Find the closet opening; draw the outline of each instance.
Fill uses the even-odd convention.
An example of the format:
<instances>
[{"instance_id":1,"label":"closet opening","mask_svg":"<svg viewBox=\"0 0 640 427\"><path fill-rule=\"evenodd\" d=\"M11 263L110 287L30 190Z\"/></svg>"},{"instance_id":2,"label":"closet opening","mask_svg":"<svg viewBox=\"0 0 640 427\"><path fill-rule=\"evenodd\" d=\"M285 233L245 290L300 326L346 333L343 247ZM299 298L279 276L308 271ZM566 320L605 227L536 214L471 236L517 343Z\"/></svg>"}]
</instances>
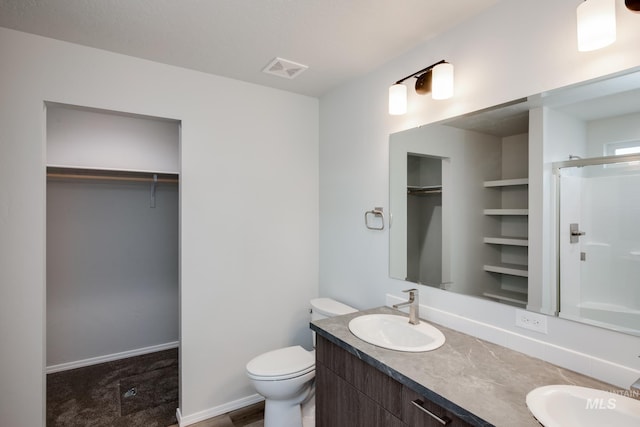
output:
<instances>
[{"instance_id":1,"label":"closet opening","mask_svg":"<svg viewBox=\"0 0 640 427\"><path fill-rule=\"evenodd\" d=\"M179 165L180 121L53 103L46 103L47 184L46 189L46 426L51 427L85 425L108 426L168 426L176 423L175 413L179 405L179 251L180 174Z\"/></svg>"}]
</instances>

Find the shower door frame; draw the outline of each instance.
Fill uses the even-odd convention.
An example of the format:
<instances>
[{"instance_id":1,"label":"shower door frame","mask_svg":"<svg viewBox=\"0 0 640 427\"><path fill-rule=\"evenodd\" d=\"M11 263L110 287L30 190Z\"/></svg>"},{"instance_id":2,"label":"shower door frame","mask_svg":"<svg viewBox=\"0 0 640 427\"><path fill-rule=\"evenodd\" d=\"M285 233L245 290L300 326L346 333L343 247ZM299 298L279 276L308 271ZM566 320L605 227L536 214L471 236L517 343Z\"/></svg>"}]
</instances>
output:
<instances>
[{"instance_id":1,"label":"shower door frame","mask_svg":"<svg viewBox=\"0 0 640 427\"><path fill-rule=\"evenodd\" d=\"M560 313L561 303L561 284L560 280L561 274L561 237L562 239L560 215L561 211L560 200L560 174L562 169L566 168L604 165L621 163L636 162L640 163L640 154L629 154L625 155L616 155L585 158L580 158L576 156L570 156L571 160L556 162L552 163L552 172L554 183L553 183L555 194L555 223L556 263L556 299L555 316L558 317Z\"/></svg>"}]
</instances>

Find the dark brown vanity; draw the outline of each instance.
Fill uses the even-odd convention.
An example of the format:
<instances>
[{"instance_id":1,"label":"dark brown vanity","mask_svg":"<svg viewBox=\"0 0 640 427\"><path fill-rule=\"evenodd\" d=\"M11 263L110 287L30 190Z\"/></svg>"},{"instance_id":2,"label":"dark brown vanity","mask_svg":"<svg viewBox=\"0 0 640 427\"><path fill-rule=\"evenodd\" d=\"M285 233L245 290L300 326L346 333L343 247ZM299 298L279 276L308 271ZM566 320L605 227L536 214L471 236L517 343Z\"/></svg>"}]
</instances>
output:
<instances>
[{"instance_id":1,"label":"dark brown vanity","mask_svg":"<svg viewBox=\"0 0 640 427\"><path fill-rule=\"evenodd\" d=\"M540 426L527 409L525 399L528 392L539 386L554 384L571 384L612 391L615 387L526 355L435 324L447 338L445 344L437 350L420 353L409 353L383 349L367 343L354 336L348 329L348 322L359 315L376 313L402 314L386 306L375 309L312 322L311 327L317 334L316 357L316 425L320 427L480 426Z\"/></svg>"},{"instance_id":2,"label":"dark brown vanity","mask_svg":"<svg viewBox=\"0 0 640 427\"><path fill-rule=\"evenodd\" d=\"M420 426L450 426L463 427L471 425L447 410L368 364L325 338L318 337L316 349L316 404L317 412L316 423L317 427L361 426L384 427Z\"/></svg>"}]
</instances>

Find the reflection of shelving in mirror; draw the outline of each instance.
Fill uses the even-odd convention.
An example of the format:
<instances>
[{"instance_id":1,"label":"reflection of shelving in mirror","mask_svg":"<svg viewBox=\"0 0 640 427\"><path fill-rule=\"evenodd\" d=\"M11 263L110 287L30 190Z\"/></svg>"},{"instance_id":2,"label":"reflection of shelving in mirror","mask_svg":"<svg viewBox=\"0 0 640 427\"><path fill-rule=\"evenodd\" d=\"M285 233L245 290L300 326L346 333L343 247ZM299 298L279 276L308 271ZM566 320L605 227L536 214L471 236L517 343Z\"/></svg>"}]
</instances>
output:
<instances>
[{"instance_id":1,"label":"reflection of shelving in mirror","mask_svg":"<svg viewBox=\"0 0 640 427\"><path fill-rule=\"evenodd\" d=\"M485 209L484 212L485 215L506 216L512 215L517 216L524 216L528 215L528 209L506 209L500 208L498 209Z\"/></svg>"},{"instance_id":2,"label":"reflection of shelving in mirror","mask_svg":"<svg viewBox=\"0 0 640 427\"><path fill-rule=\"evenodd\" d=\"M501 245L514 246L521 246L528 247L528 238L516 237L500 236L498 237L484 237L483 242L489 244Z\"/></svg>"},{"instance_id":3,"label":"reflection of shelving in mirror","mask_svg":"<svg viewBox=\"0 0 640 427\"><path fill-rule=\"evenodd\" d=\"M500 293L484 292L483 295L488 298L497 300L503 302L521 306L527 306L527 295L522 293L514 292L503 291Z\"/></svg>"},{"instance_id":4,"label":"reflection of shelving in mirror","mask_svg":"<svg viewBox=\"0 0 640 427\"><path fill-rule=\"evenodd\" d=\"M482 184L484 188L485 207L482 211L486 218L483 238L484 250L484 262L482 266L487 284L481 295L487 298L521 307L526 306L528 299L528 181L528 133L520 133L501 137L498 167L489 171Z\"/></svg>"},{"instance_id":5,"label":"reflection of shelving in mirror","mask_svg":"<svg viewBox=\"0 0 640 427\"><path fill-rule=\"evenodd\" d=\"M500 187L517 186L528 185L528 178L519 178L517 179L508 179L489 181L484 181L484 187L488 188L495 187Z\"/></svg>"},{"instance_id":6,"label":"reflection of shelving in mirror","mask_svg":"<svg viewBox=\"0 0 640 427\"><path fill-rule=\"evenodd\" d=\"M484 270L488 272L498 273L503 274L521 277L528 277L528 271L526 265L514 264L510 264L505 263L498 265L484 265Z\"/></svg>"},{"instance_id":7,"label":"reflection of shelving in mirror","mask_svg":"<svg viewBox=\"0 0 640 427\"><path fill-rule=\"evenodd\" d=\"M420 196L425 195L442 194L442 185L428 185L426 186L407 186L407 195L413 195Z\"/></svg>"}]
</instances>

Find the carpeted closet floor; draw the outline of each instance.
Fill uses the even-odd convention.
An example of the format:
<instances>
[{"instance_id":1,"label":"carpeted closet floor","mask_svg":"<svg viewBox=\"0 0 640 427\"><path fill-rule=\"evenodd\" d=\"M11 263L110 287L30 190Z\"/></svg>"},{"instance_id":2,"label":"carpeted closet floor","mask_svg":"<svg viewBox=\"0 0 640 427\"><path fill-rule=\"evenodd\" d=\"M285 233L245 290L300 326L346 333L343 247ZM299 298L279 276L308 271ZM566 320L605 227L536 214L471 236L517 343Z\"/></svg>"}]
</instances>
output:
<instances>
[{"instance_id":1,"label":"carpeted closet floor","mask_svg":"<svg viewBox=\"0 0 640 427\"><path fill-rule=\"evenodd\" d=\"M47 375L47 427L166 427L176 423L175 413L178 406L178 349L172 349L159 352L101 364Z\"/></svg>"}]
</instances>

